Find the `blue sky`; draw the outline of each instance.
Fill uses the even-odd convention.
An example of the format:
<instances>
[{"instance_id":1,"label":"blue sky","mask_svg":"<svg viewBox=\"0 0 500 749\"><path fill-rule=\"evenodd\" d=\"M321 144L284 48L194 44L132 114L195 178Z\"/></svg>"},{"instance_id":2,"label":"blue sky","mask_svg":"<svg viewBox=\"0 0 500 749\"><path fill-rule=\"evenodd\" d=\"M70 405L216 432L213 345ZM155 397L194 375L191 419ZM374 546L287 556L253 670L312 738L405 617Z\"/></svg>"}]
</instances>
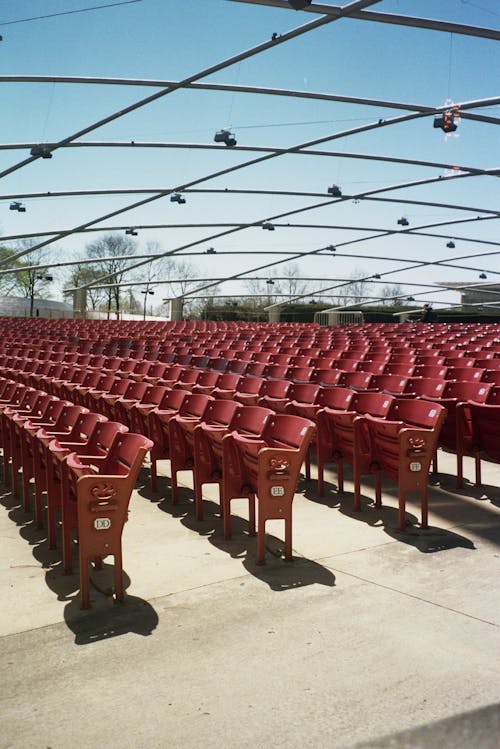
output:
<instances>
[{"instance_id":1,"label":"blue sky","mask_svg":"<svg viewBox=\"0 0 500 749\"><path fill-rule=\"evenodd\" d=\"M28 21L24 19L105 5L108 0L0 0L0 75L89 76L177 81L318 17L311 14L223 0L147 0L96 10ZM202 81L292 89L430 106L499 96L500 60L498 41L351 19L341 19L230 67ZM140 148L67 148L3 177L0 193L0 236L69 229L136 201L135 195L27 199L24 215L8 210L9 196L41 191L116 189L170 189L252 159L257 154L220 147L216 150ZM286 148L401 114L400 110L346 103L228 92L179 90L84 137L81 141L122 141L212 144L214 131L230 126L242 146ZM285 218L282 223L309 225L277 227L273 233L254 227L216 239L207 239L221 230L200 227L140 230L139 251L154 240L166 251L203 239L197 250L216 245L218 256L188 256L198 276L224 277L281 257L259 253L273 251L305 252L371 236L373 229L395 231L399 217L406 216L412 227L476 215L472 212L418 205L346 200ZM444 177L434 184L382 193L386 197L469 206L479 211L499 209L499 178L481 175L451 181L445 169L343 157L287 154L203 183L202 188L322 192L335 183L349 196L416 180ZM470 240L498 241L498 219L435 230L455 240L456 250L445 248L448 239L395 234L338 248L339 257L310 256L298 262L300 275L325 279L350 277L353 273L389 273L385 282L407 284L451 281L476 282L479 270L488 270L488 280L499 280L500 262L496 255L459 262L478 270L430 266L402 271L414 258L423 262L496 249ZM142 87L8 82L0 81L2 97L1 144L55 142L159 89ZM446 137L427 117L327 142L315 148L340 154L364 154L422 160L485 169L500 167L499 129L492 124L462 119L455 137ZM101 225L249 223L315 204L322 198L197 193L189 195L185 205L172 204L167 196ZM500 28L498 0L381 0L371 10ZM97 233L72 235L48 247L49 259L78 258ZM0 150L0 172L27 157L30 150ZM221 293L238 294L245 286L232 281L221 288ZM473 110L498 118L499 106ZM453 300L457 295L442 294L428 298Z\"/></svg>"}]
</instances>

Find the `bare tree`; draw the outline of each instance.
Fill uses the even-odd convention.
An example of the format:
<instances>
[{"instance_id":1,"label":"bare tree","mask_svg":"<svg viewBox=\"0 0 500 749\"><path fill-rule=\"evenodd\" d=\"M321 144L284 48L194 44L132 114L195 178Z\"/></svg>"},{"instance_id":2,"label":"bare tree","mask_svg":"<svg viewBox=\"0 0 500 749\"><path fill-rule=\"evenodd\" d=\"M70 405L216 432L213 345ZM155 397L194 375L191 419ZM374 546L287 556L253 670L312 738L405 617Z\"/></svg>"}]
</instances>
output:
<instances>
[{"instance_id":1,"label":"bare tree","mask_svg":"<svg viewBox=\"0 0 500 749\"><path fill-rule=\"evenodd\" d=\"M73 267L67 280L64 284L64 288L76 288L91 282L102 276L102 271L88 264L81 264ZM97 310L106 298L103 289L90 286L87 289L87 298L93 310Z\"/></svg>"},{"instance_id":2,"label":"bare tree","mask_svg":"<svg viewBox=\"0 0 500 749\"><path fill-rule=\"evenodd\" d=\"M110 316L113 301L117 318L119 317L121 297L120 287L118 285L123 278L124 272L130 263L130 256L135 254L137 247L136 242L128 237L116 234L108 234L85 246L88 257L97 261L91 265L102 276L110 276L106 282L113 284L104 289L104 293L108 317Z\"/></svg>"},{"instance_id":3,"label":"bare tree","mask_svg":"<svg viewBox=\"0 0 500 749\"><path fill-rule=\"evenodd\" d=\"M398 284L388 285L390 284L384 286L380 292L380 296L382 297L381 303L385 306L394 306L402 304L403 300L403 294L401 286Z\"/></svg>"},{"instance_id":4,"label":"bare tree","mask_svg":"<svg viewBox=\"0 0 500 749\"><path fill-rule=\"evenodd\" d=\"M30 300L30 307L29 314L32 318L34 314L34 303L36 296L45 295L53 279L53 275L49 271L49 266L42 263L45 259L45 254L43 249L39 249L29 254L29 262L26 263L20 262L18 266L23 269L12 275L12 292ZM35 245L37 240L31 239L29 240L22 240L17 243L15 249L16 253L22 250L26 250Z\"/></svg>"}]
</instances>

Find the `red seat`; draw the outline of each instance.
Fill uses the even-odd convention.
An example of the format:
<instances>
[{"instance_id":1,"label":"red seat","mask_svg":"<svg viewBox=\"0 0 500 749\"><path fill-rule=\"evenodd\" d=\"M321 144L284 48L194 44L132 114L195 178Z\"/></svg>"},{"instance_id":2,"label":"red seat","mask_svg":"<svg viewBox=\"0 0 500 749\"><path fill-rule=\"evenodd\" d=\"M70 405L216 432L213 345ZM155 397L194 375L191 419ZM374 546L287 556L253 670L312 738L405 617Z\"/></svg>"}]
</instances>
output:
<instances>
[{"instance_id":1,"label":"red seat","mask_svg":"<svg viewBox=\"0 0 500 749\"><path fill-rule=\"evenodd\" d=\"M445 379L447 372L447 367L438 365L428 364L423 365L416 365L413 374L414 377L435 378L440 378Z\"/></svg>"},{"instance_id":2,"label":"red seat","mask_svg":"<svg viewBox=\"0 0 500 749\"><path fill-rule=\"evenodd\" d=\"M480 381L484 374L485 370L481 368L470 367L449 367L445 377L446 380L469 381Z\"/></svg>"},{"instance_id":3,"label":"red seat","mask_svg":"<svg viewBox=\"0 0 500 749\"><path fill-rule=\"evenodd\" d=\"M240 403L244 405L257 405L260 394L266 380L260 377L245 376L241 378L238 384L238 388L234 394L233 398Z\"/></svg>"},{"instance_id":4,"label":"red seat","mask_svg":"<svg viewBox=\"0 0 500 749\"><path fill-rule=\"evenodd\" d=\"M370 382L370 389L373 389L377 391L389 393L394 395L398 395L404 393L409 378L394 374L383 374L381 375L373 375L373 376Z\"/></svg>"},{"instance_id":5,"label":"red seat","mask_svg":"<svg viewBox=\"0 0 500 749\"><path fill-rule=\"evenodd\" d=\"M49 539L49 545L54 548L56 544L57 510L62 510L63 531L62 538L63 565L66 573L70 573L72 569L71 552L71 529L68 525L64 529L64 506L68 499L67 470L66 459L71 454L77 454L83 459L96 464L103 461L108 454L115 438L118 433L124 434L128 432L128 427L117 422L111 422L101 415L95 415L99 418L93 421L93 426L86 429L86 440L82 442L82 436L75 442L47 438L42 440L46 448L47 480L49 503L48 515Z\"/></svg>"},{"instance_id":6,"label":"red seat","mask_svg":"<svg viewBox=\"0 0 500 749\"><path fill-rule=\"evenodd\" d=\"M457 407L460 402L474 401L480 403L485 403L492 386L486 383L470 381L455 381L451 380L446 382L442 395L438 397L422 396L427 399L446 407L446 417L440 431L439 439L439 443L448 449L455 452L457 448ZM438 469L437 462L437 452L433 464L433 469L436 473Z\"/></svg>"},{"instance_id":7,"label":"red seat","mask_svg":"<svg viewBox=\"0 0 500 749\"><path fill-rule=\"evenodd\" d=\"M386 418L379 418L366 414L355 423L356 442L356 451L360 451L354 462L355 484L359 486L362 473L369 472L375 474L375 506L381 506L381 472L398 483L398 530L404 530L406 525L405 506L407 495L411 492L419 493L421 505L421 526L425 529L428 525L428 475L431 462L437 447L440 428L444 421L446 411L442 406L416 399L395 399ZM368 434L362 434L367 428Z\"/></svg>"},{"instance_id":8,"label":"red seat","mask_svg":"<svg viewBox=\"0 0 500 749\"><path fill-rule=\"evenodd\" d=\"M225 372L221 374L216 386L212 391L212 396L216 398L229 399L233 398L237 390L242 377L237 374Z\"/></svg>"},{"instance_id":9,"label":"red seat","mask_svg":"<svg viewBox=\"0 0 500 749\"><path fill-rule=\"evenodd\" d=\"M391 405L394 399L391 395L380 392L366 392L355 393L349 404L348 410L343 410L326 407L319 411L317 417L317 450L318 492L321 497L324 493L324 466L329 463L335 463L337 467L338 492L343 492L344 480L344 460L351 464L367 451L355 446L355 421L362 415L368 413L375 416L384 417L388 414ZM360 487L359 482L354 485L354 506L355 510L360 510ZM364 471L358 468L357 475Z\"/></svg>"},{"instance_id":10,"label":"red seat","mask_svg":"<svg viewBox=\"0 0 500 749\"><path fill-rule=\"evenodd\" d=\"M472 401L466 403L460 403L457 407L457 483L458 487L463 487L463 457L470 454L475 460L475 482L477 486L481 486L481 458L483 454L496 461L500 461L500 402L495 404L485 403L480 404Z\"/></svg>"},{"instance_id":11,"label":"red seat","mask_svg":"<svg viewBox=\"0 0 500 749\"><path fill-rule=\"evenodd\" d=\"M150 412L148 418L149 426L148 433L150 438L153 442L153 446L150 452L151 466L151 487L154 492L157 488L157 461L161 459L168 459L170 455L170 449L168 423L171 418L180 410L185 399L189 395L188 391L180 389L167 389L159 405Z\"/></svg>"},{"instance_id":12,"label":"red seat","mask_svg":"<svg viewBox=\"0 0 500 749\"><path fill-rule=\"evenodd\" d=\"M205 370L200 373L195 385L193 386L192 391L194 393L198 393L211 394L214 388L216 387L219 380L222 376L220 372L209 370Z\"/></svg>"},{"instance_id":13,"label":"red seat","mask_svg":"<svg viewBox=\"0 0 500 749\"><path fill-rule=\"evenodd\" d=\"M311 378L311 382L320 384L322 386L328 386L337 385L342 375L342 370L334 369L324 369L318 368L313 371Z\"/></svg>"},{"instance_id":14,"label":"red seat","mask_svg":"<svg viewBox=\"0 0 500 749\"><path fill-rule=\"evenodd\" d=\"M118 421L130 428L129 413L136 403L140 402L144 396L148 391L148 385L144 382L138 382L126 379L127 387L124 393L116 399L107 401L106 414L111 421Z\"/></svg>"},{"instance_id":15,"label":"red seat","mask_svg":"<svg viewBox=\"0 0 500 749\"><path fill-rule=\"evenodd\" d=\"M147 385L146 389L141 399L133 404L131 408L128 412L129 425L132 432L142 434L149 437L149 415L153 409L159 406L168 389L160 385Z\"/></svg>"},{"instance_id":16,"label":"red seat","mask_svg":"<svg viewBox=\"0 0 500 749\"><path fill-rule=\"evenodd\" d=\"M67 477L67 496L63 493L63 531L68 547L71 541L71 533L74 529L78 535L80 570L80 590L81 608L90 606L89 564L93 559L98 567L102 564L102 560L109 555L114 555L114 579L116 600L124 600L122 553L122 531L128 515L128 505L141 466L147 453L152 447L152 442L141 435L117 433L107 456L97 462L94 456L90 461L82 462L76 453L71 453L66 460L68 471L62 474ZM93 468L88 462L97 466Z\"/></svg>"},{"instance_id":17,"label":"red seat","mask_svg":"<svg viewBox=\"0 0 500 749\"><path fill-rule=\"evenodd\" d=\"M256 438L261 436L266 424L275 413L264 407L247 405L236 409L228 425L208 423L203 419L194 431L194 490L197 520L201 520L203 516L202 488L205 483L217 483L220 491L222 479L223 447L226 436L234 431ZM251 502L250 512L255 509ZM253 523L255 523L255 517L253 513Z\"/></svg>"},{"instance_id":18,"label":"red seat","mask_svg":"<svg viewBox=\"0 0 500 749\"><path fill-rule=\"evenodd\" d=\"M352 371L354 372L342 372L342 373L338 381L338 386L348 387L361 390L367 390L370 386L373 375L369 373L359 372Z\"/></svg>"},{"instance_id":19,"label":"red seat","mask_svg":"<svg viewBox=\"0 0 500 749\"><path fill-rule=\"evenodd\" d=\"M409 377L403 395L415 397L428 396L431 398L438 398L442 395L446 382L447 381L437 378Z\"/></svg>"},{"instance_id":20,"label":"red seat","mask_svg":"<svg viewBox=\"0 0 500 749\"><path fill-rule=\"evenodd\" d=\"M277 414L267 422L260 439L250 438L234 431L224 440L221 502L223 513L225 538L229 538L231 534L230 502L234 498L247 496L252 504L258 498L257 543L257 563L263 563L265 559L265 524L268 519L283 519L285 523L285 559L292 559L292 504L299 476L300 469L313 434L314 424L310 421L297 416L286 414ZM250 517L250 532L252 532L252 511Z\"/></svg>"},{"instance_id":21,"label":"red seat","mask_svg":"<svg viewBox=\"0 0 500 749\"><path fill-rule=\"evenodd\" d=\"M240 405L233 400L217 399L212 399L208 396L200 395L194 395L190 397L197 400L194 405L189 396L185 400L180 411L169 422L170 466L172 496L173 504L178 502L178 493L177 472L182 471L194 471L194 460L195 450L194 433L197 426L202 422L207 425L222 428L227 428Z\"/></svg>"},{"instance_id":22,"label":"red seat","mask_svg":"<svg viewBox=\"0 0 500 749\"><path fill-rule=\"evenodd\" d=\"M258 405L274 410L278 408L282 410L288 401L288 392L292 384L290 381L282 379L280 380L266 380L262 387L258 401Z\"/></svg>"}]
</instances>

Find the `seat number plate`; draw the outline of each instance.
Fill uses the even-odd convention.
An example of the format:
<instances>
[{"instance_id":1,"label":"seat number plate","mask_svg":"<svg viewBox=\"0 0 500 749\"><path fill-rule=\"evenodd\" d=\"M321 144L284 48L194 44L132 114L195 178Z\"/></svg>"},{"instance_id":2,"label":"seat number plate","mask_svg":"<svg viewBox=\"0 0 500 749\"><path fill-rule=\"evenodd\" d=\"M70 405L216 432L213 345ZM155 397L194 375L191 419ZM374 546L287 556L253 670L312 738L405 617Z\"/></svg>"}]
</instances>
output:
<instances>
[{"instance_id":1,"label":"seat number plate","mask_svg":"<svg viewBox=\"0 0 500 749\"><path fill-rule=\"evenodd\" d=\"M270 492L271 490L271 496L278 497L284 496L285 492L285 491L284 487L280 486L272 486Z\"/></svg>"},{"instance_id":2,"label":"seat number plate","mask_svg":"<svg viewBox=\"0 0 500 749\"><path fill-rule=\"evenodd\" d=\"M421 471L422 467L422 464L419 462L411 462L409 467L411 472L417 472Z\"/></svg>"},{"instance_id":3,"label":"seat number plate","mask_svg":"<svg viewBox=\"0 0 500 749\"><path fill-rule=\"evenodd\" d=\"M106 530L110 528L111 526L111 519L109 518L97 518L95 519L94 520L94 528L97 530Z\"/></svg>"}]
</instances>

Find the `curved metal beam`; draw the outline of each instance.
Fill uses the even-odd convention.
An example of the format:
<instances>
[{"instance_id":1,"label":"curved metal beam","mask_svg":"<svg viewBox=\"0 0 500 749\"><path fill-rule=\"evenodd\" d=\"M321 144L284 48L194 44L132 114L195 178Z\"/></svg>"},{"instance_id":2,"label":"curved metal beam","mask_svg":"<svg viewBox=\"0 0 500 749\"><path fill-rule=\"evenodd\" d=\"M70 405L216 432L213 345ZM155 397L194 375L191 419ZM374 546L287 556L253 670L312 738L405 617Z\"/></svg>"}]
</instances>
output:
<instances>
[{"instance_id":1,"label":"curved metal beam","mask_svg":"<svg viewBox=\"0 0 500 749\"><path fill-rule=\"evenodd\" d=\"M413 27L437 31L478 37L500 41L500 31L493 29L431 19L370 11L351 12L350 17L360 20ZM336 17L341 10L341 6L333 6L320 3L314 3L301 9L310 13L330 14ZM229 0L235 2L273 7L290 10L290 4L285 0Z\"/></svg>"}]
</instances>

